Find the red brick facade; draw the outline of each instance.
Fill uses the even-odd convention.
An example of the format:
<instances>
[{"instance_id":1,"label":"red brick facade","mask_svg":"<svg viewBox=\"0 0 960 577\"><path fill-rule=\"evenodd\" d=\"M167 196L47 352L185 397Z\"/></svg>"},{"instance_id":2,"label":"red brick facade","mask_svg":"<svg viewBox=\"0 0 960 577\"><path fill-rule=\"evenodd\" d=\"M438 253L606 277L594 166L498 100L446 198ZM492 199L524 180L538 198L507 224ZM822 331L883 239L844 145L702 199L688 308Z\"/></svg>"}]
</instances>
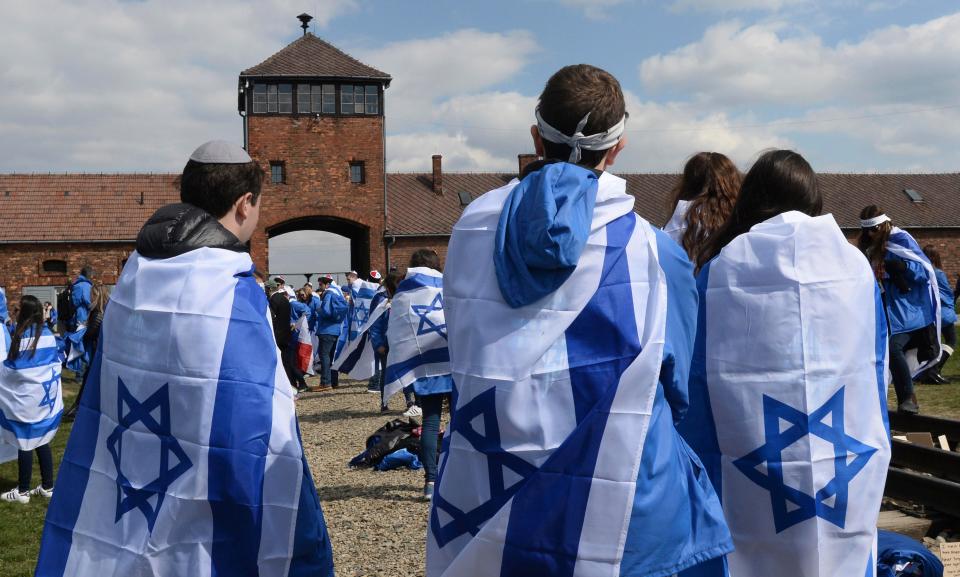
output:
<instances>
[{"instance_id":1,"label":"red brick facade","mask_svg":"<svg viewBox=\"0 0 960 577\"><path fill-rule=\"evenodd\" d=\"M385 268L384 234L384 156L382 116L341 117L337 116L265 116L251 115L248 120L248 150L270 175L270 162L283 162L285 174L284 184L273 184L268 180L264 186L259 229L250 242L253 261L263 271L269 270L267 243L270 236L296 230L326 230L352 238L352 267L358 269ZM364 182L350 182L350 165L363 162Z\"/></svg>"},{"instance_id":2,"label":"red brick facade","mask_svg":"<svg viewBox=\"0 0 960 577\"><path fill-rule=\"evenodd\" d=\"M19 299L23 288L33 286L64 286L71 280L75 279L84 265L93 266L96 281L109 285L115 284L125 260L134 249L133 243L66 243L64 244L10 244L0 245L0 285L5 289L9 306L15 304ZM42 263L47 260L66 260L68 275L44 272Z\"/></svg>"}]
</instances>

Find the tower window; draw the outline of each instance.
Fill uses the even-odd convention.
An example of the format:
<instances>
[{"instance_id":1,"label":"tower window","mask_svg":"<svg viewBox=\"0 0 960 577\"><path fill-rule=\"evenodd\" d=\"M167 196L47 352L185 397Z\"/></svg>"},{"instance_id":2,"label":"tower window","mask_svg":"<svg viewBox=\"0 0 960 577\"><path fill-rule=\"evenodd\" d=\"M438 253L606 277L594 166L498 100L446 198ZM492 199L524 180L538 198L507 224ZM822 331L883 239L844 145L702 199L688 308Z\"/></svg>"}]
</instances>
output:
<instances>
[{"instance_id":1,"label":"tower window","mask_svg":"<svg viewBox=\"0 0 960 577\"><path fill-rule=\"evenodd\" d=\"M263 84L257 84L254 86L253 99L253 113L267 113L267 85Z\"/></svg>"},{"instance_id":2,"label":"tower window","mask_svg":"<svg viewBox=\"0 0 960 577\"><path fill-rule=\"evenodd\" d=\"M365 110L366 114L379 114L379 105L378 90L377 86L365 86Z\"/></svg>"},{"instance_id":3,"label":"tower window","mask_svg":"<svg viewBox=\"0 0 960 577\"><path fill-rule=\"evenodd\" d=\"M292 84L278 84L279 100L279 113L283 113L287 114L292 113L292 99L293 91Z\"/></svg>"},{"instance_id":4,"label":"tower window","mask_svg":"<svg viewBox=\"0 0 960 577\"><path fill-rule=\"evenodd\" d=\"M277 113L278 108L278 89L277 85L267 85L267 112Z\"/></svg>"},{"instance_id":5,"label":"tower window","mask_svg":"<svg viewBox=\"0 0 960 577\"><path fill-rule=\"evenodd\" d=\"M48 260L44 260L41 265L43 273L58 274L67 274L67 263L65 260L53 259Z\"/></svg>"},{"instance_id":6,"label":"tower window","mask_svg":"<svg viewBox=\"0 0 960 577\"><path fill-rule=\"evenodd\" d=\"M335 85L329 84L324 84L322 87L322 108L321 112L327 114L336 114Z\"/></svg>"},{"instance_id":7,"label":"tower window","mask_svg":"<svg viewBox=\"0 0 960 577\"><path fill-rule=\"evenodd\" d=\"M363 85L341 85L341 114L363 114L365 110L365 90Z\"/></svg>"},{"instance_id":8,"label":"tower window","mask_svg":"<svg viewBox=\"0 0 960 577\"><path fill-rule=\"evenodd\" d=\"M301 114L310 113L311 111L311 86L308 84L299 84L297 87L297 112Z\"/></svg>"},{"instance_id":9,"label":"tower window","mask_svg":"<svg viewBox=\"0 0 960 577\"><path fill-rule=\"evenodd\" d=\"M365 163L361 161L350 162L350 183L361 184L365 182Z\"/></svg>"},{"instance_id":10,"label":"tower window","mask_svg":"<svg viewBox=\"0 0 960 577\"><path fill-rule=\"evenodd\" d=\"M285 184L285 163L281 161L271 161L270 166L271 184Z\"/></svg>"}]
</instances>

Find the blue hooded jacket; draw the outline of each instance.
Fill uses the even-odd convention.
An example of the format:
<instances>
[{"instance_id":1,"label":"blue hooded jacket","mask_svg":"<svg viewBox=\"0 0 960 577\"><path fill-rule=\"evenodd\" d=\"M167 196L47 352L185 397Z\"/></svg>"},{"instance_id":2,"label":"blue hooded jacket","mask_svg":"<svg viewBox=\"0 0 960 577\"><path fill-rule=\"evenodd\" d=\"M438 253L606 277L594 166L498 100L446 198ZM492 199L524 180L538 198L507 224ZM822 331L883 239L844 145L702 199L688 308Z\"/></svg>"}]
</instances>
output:
<instances>
[{"instance_id":1,"label":"blue hooded jacket","mask_svg":"<svg viewBox=\"0 0 960 577\"><path fill-rule=\"evenodd\" d=\"M343 301L345 298L332 289L326 289L321 298L321 303L316 331L318 335L322 335L339 336L341 332L341 327L343 320L336 317L334 310L336 301Z\"/></svg>"},{"instance_id":2,"label":"blue hooded jacket","mask_svg":"<svg viewBox=\"0 0 960 577\"><path fill-rule=\"evenodd\" d=\"M8 312L7 301L4 289L0 288L0 323L5 323L8 319Z\"/></svg>"},{"instance_id":3,"label":"blue hooded jacket","mask_svg":"<svg viewBox=\"0 0 960 577\"><path fill-rule=\"evenodd\" d=\"M945 272L939 269L935 269L941 304L941 325L955 324L958 318L955 308L955 296Z\"/></svg>"},{"instance_id":4,"label":"blue hooded jacket","mask_svg":"<svg viewBox=\"0 0 960 577\"><path fill-rule=\"evenodd\" d=\"M76 311L74 321L77 325L85 324L89 316L89 312L91 305L91 296L92 282L83 275L79 275L73 285L72 294L72 302Z\"/></svg>"}]
</instances>

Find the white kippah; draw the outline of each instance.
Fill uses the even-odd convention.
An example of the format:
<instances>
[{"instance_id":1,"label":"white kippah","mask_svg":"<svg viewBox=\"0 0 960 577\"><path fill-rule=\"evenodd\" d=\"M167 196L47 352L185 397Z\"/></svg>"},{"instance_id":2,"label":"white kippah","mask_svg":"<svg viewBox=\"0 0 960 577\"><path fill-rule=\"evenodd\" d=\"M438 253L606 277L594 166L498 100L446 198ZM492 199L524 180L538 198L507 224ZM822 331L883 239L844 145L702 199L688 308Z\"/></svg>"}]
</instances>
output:
<instances>
[{"instance_id":1,"label":"white kippah","mask_svg":"<svg viewBox=\"0 0 960 577\"><path fill-rule=\"evenodd\" d=\"M886 214L882 214L878 216L870 219L861 220L860 223L861 228L872 228L877 226L885 222L891 222L891 219Z\"/></svg>"},{"instance_id":2,"label":"white kippah","mask_svg":"<svg viewBox=\"0 0 960 577\"><path fill-rule=\"evenodd\" d=\"M603 132L584 136L583 131L589 119L591 113L589 112L579 121L573 135L567 135L551 126L542 118L538 107L535 111L540 136L547 141L559 144L564 144L570 147L571 152L567 162L578 163L581 158L581 150L600 151L609 149L619 141L625 129L626 116L622 117L620 121Z\"/></svg>"},{"instance_id":3,"label":"white kippah","mask_svg":"<svg viewBox=\"0 0 960 577\"><path fill-rule=\"evenodd\" d=\"M191 154L190 159L198 163L211 164L243 164L253 162L248 153L241 147L235 144L221 140L213 140L203 144L199 147Z\"/></svg>"}]
</instances>

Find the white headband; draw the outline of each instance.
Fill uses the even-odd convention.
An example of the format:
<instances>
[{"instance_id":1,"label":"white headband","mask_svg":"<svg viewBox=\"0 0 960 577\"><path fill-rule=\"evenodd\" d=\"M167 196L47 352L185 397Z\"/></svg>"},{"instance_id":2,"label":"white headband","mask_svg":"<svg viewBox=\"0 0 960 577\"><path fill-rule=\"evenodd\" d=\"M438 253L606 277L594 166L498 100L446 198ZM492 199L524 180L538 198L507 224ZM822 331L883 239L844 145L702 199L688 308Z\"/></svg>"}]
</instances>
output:
<instances>
[{"instance_id":1,"label":"white headband","mask_svg":"<svg viewBox=\"0 0 960 577\"><path fill-rule=\"evenodd\" d=\"M886 222L891 222L891 219L886 214L882 214L878 216L873 218L859 221L861 228L872 228L877 226Z\"/></svg>"},{"instance_id":2,"label":"white headband","mask_svg":"<svg viewBox=\"0 0 960 577\"><path fill-rule=\"evenodd\" d=\"M605 131L587 136L582 133L592 112L587 113L579 122L572 136L564 134L547 123L542 117L538 107L535 111L538 127L541 137L550 142L567 145L572 149L568 161L575 164L581 160L581 150L599 151L609 149L619 141L625 129L626 115L619 122Z\"/></svg>"}]
</instances>

